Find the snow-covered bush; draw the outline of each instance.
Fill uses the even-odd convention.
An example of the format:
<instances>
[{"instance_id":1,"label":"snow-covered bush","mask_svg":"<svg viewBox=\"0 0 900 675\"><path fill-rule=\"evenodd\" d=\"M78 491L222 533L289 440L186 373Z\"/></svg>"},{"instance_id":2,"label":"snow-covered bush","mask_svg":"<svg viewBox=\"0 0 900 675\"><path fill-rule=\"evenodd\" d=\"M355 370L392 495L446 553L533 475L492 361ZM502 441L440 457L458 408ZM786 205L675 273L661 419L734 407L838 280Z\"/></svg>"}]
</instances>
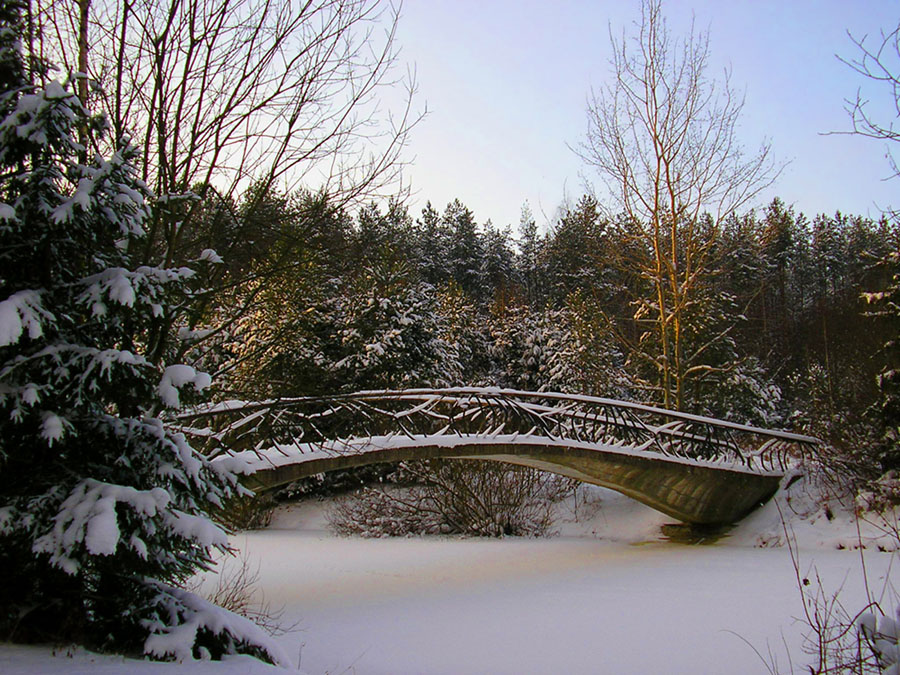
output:
<instances>
[{"instance_id":1,"label":"snow-covered bush","mask_svg":"<svg viewBox=\"0 0 900 675\"><path fill-rule=\"evenodd\" d=\"M714 386L704 386L696 388L698 392L693 404L698 412L735 422L751 424L771 428L776 428L782 425L784 420L780 411L782 399L781 389L771 379L760 361L756 357L734 358L714 382Z\"/></svg>"},{"instance_id":2,"label":"snow-covered bush","mask_svg":"<svg viewBox=\"0 0 900 675\"><path fill-rule=\"evenodd\" d=\"M869 660L877 671L886 675L900 675L900 621L887 616L878 616L871 612L866 612L857 621L858 632L867 651L872 652ZM862 657L869 656L863 653Z\"/></svg>"},{"instance_id":3,"label":"snow-covered bush","mask_svg":"<svg viewBox=\"0 0 900 675\"><path fill-rule=\"evenodd\" d=\"M197 456L181 434L170 432L157 415L163 408L177 408L184 397L209 385L209 377L185 365L164 363L166 336L192 270L139 265L131 252L139 250L149 210L148 195L131 162L132 152L125 144L110 158L93 155L91 137L103 126L64 85L52 80L42 88L28 84L19 45L9 35L22 35L16 11L0 16L0 73L19 73L0 90L0 574L0 639L73 640L101 648L141 651L160 658L187 658L243 651L277 662L283 658L251 622L219 609L177 586L189 576L211 564L211 550L227 551L227 533L206 516L236 490L236 478Z\"/></svg>"},{"instance_id":4,"label":"snow-covered bush","mask_svg":"<svg viewBox=\"0 0 900 675\"><path fill-rule=\"evenodd\" d=\"M494 378L499 386L531 391L581 392L583 388L579 343L571 330L565 313L557 310L534 312L525 307L510 307L501 315L494 318L491 331L493 341L490 351L494 365Z\"/></svg>"},{"instance_id":5,"label":"snow-covered bush","mask_svg":"<svg viewBox=\"0 0 900 675\"><path fill-rule=\"evenodd\" d=\"M491 317L490 329L492 341L490 352L492 362L491 384L522 390L593 394L614 398L629 398L627 375L623 371L623 360L607 338L590 319L591 315L589 303L574 294L563 309L534 310L521 306L512 306Z\"/></svg>"},{"instance_id":6,"label":"snow-covered bush","mask_svg":"<svg viewBox=\"0 0 900 675\"><path fill-rule=\"evenodd\" d=\"M288 294L278 289L272 289L265 313L248 317L238 328L235 350L237 362L253 358L243 377L233 382L242 390L261 396L322 394L369 389L397 389L458 383L460 366L457 346L449 341L436 290L429 284L416 281L405 266L382 261L375 265L362 268L346 278L323 281L317 289ZM279 335L279 340L269 340L272 333Z\"/></svg>"},{"instance_id":7,"label":"snow-covered bush","mask_svg":"<svg viewBox=\"0 0 900 675\"><path fill-rule=\"evenodd\" d=\"M552 525L552 505L573 489L571 482L558 476L531 469L485 461L461 460L435 460L427 462L402 464L388 486L365 487L338 502L328 515L330 525L338 534L374 537L431 534L460 534L472 536L542 536L548 533Z\"/></svg>"},{"instance_id":8,"label":"snow-covered bush","mask_svg":"<svg viewBox=\"0 0 900 675\"><path fill-rule=\"evenodd\" d=\"M870 504L875 509L875 501L885 504L899 501L900 493L891 494L892 482L879 483L879 479L885 471L881 453L884 443L878 436L878 425L871 411L859 410L852 401L865 400L865 395L853 384L859 382L859 377L847 377L842 380L841 391L834 391L829 385L829 376L822 365L813 362L805 371L790 378L790 387L800 394L793 395L795 410L791 416L791 423L794 428L824 440L825 444L809 459L808 468L818 473L839 492L851 496L861 491L878 495L878 499Z\"/></svg>"},{"instance_id":9,"label":"snow-covered bush","mask_svg":"<svg viewBox=\"0 0 900 675\"><path fill-rule=\"evenodd\" d=\"M458 367L455 346L442 339L442 318L439 313L434 289L429 284L408 282L402 278L385 278L376 271L360 279L350 293L341 299L335 322L333 337L337 353L327 367L330 375L348 390L371 388L399 389L420 386L444 386L454 379L453 374Z\"/></svg>"}]
</instances>

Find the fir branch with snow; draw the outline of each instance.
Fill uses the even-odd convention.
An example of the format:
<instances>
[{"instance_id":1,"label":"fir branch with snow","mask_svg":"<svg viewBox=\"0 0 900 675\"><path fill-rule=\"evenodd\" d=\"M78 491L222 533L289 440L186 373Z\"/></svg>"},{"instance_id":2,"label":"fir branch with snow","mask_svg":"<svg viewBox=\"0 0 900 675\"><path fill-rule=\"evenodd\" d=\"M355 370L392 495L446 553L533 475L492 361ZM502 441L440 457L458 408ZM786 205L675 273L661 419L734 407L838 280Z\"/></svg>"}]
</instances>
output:
<instances>
[{"instance_id":1,"label":"fir branch with snow","mask_svg":"<svg viewBox=\"0 0 900 675\"><path fill-rule=\"evenodd\" d=\"M210 378L186 365L168 364L152 350L154 336L171 323L192 270L138 266L130 252L138 249L152 202L132 163L133 151L124 144L111 158L89 158L78 134L99 129L67 85L52 81L42 88L28 85L17 43L0 43L0 73L11 67L19 76L0 79L0 206L0 568L5 582L0 593L0 637L15 640L72 640L99 648L144 652L160 658L187 658L245 652L279 663L284 657L255 629L177 588L187 577L212 565L212 552L228 550L227 533L207 516L239 489L234 475L209 463L160 420L155 411L179 407L186 392L206 388ZM15 31L23 3L8 3L0 17L0 37Z\"/></svg>"}]
</instances>

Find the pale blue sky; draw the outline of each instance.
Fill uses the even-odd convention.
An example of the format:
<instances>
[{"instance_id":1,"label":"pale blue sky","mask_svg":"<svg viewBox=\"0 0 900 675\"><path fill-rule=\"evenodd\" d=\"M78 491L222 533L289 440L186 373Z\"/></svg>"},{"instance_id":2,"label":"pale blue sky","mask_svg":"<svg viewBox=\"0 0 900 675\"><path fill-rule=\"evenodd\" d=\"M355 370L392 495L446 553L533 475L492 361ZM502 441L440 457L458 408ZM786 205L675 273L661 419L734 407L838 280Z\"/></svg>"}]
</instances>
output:
<instances>
[{"instance_id":1,"label":"pale blue sky","mask_svg":"<svg viewBox=\"0 0 900 675\"><path fill-rule=\"evenodd\" d=\"M415 216L429 199L439 210L456 197L474 211L477 221L516 228L523 202L528 201L540 225L548 224L566 195L574 201L583 191L582 173L596 181L567 146L579 144L586 128L585 100L592 85L599 88L610 75L608 25L617 35L640 16L639 0L556 0L404 0L398 37L402 61L416 65L420 98L431 114L414 132L409 155L414 161L404 174L416 193L410 203ZM878 217L880 208L900 204L900 180L883 182L889 171L883 143L854 136L821 135L850 128L843 99L853 97L863 81L834 55L852 56L855 50L846 33L874 36L900 21L900 4L895 0L669 0L663 4L673 35L686 34L693 16L697 27L710 30L712 66L716 74L730 65L733 86L747 94L740 136L748 150L770 138L776 157L790 162L774 189L763 197L762 206L776 194L808 215L838 210ZM886 90L871 90L872 103L888 102Z\"/></svg>"}]
</instances>

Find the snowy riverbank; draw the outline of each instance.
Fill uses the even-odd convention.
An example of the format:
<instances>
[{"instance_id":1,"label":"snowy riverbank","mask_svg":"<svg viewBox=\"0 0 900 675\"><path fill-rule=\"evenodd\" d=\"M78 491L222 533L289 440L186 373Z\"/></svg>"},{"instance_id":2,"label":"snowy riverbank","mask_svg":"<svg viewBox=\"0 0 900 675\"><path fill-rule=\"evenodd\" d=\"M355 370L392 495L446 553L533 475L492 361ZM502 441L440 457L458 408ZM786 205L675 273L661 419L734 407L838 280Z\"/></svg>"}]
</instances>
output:
<instances>
[{"instance_id":1,"label":"snowy riverbank","mask_svg":"<svg viewBox=\"0 0 900 675\"><path fill-rule=\"evenodd\" d=\"M814 564L827 591L843 586L842 599L849 610L865 603L856 523L838 508L814 508L799 484L764 508L712 545L688 546L665 541L659 529L669 519L615 493L595 488L581 488L578 501L561 504L556 538L481 540L452 538L373 540L337 538L327 532L322 501L278 511L270 529L237 535L233 541L259 567L260 588L274 607L284 607L283 621L298 628L278 640L309 675L352 673L360 675L420 673L765 673L767 668L755 651L776 656L780 672L800 672L808 659L802 652L802 607L790 554L785 546L779 510L787 514L798 543L801 571L805 576ZM88 673L189 673L194 675L279 672L243 658L219 663L151 664L93 655L77 650L1 646L0 673ZM865 557L870 589L881 595L893 555L876 551L890 546L891 540L864 526Z\"/></svg>"}]
</instances>

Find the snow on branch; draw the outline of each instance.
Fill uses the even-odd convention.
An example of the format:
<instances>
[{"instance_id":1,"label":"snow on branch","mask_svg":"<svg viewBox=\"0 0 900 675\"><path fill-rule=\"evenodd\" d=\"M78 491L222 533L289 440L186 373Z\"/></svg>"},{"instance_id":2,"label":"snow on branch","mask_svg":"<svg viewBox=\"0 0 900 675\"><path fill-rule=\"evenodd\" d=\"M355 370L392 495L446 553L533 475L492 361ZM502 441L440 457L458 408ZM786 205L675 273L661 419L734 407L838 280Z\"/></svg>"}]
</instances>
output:
<instances>
[{"instance_id":1,"label":"snow on branch","mask_svg":"<svg viewBox=\"0 0 900 675\"><path fill-rule=\"evenodd\" d=\"M206 517L191 515L171 507L172 496L165 488L157 487L147 490L140 490L130 486L111 484L89 478L80 482L63 502L55 518L52 530L35 541L33 548L34 553L49 553L53 564L69 574L77 574L84 560L77 552L82 547L91 556L107 556L115 554L119 545L123 543L117 511L118 504L127 505L138 517L157 518L174 534L204 547L227 547L228 541L226 532ZM146 544L135 533L124 543L144 558L148 555Z\"/></svg>"},{"instance_id":2,"label":"snow on branch","mask_svg":"<svg viewBox=\"0 0 900 675\"><path fill-rule=\"evenodd\" d=\"M156 619L141 622L150 633L144 644L145 654L159 658L173 658L179 661L192 660L196 656L209 659L212 655L203 647L195 648L203 632L227 636L228 642L226 653L237 653L239 645L245 653L247 647L254 648L278 666L288 667L291 662L284 652L265 631L252 621L220 607L188 591L153 582L158 589Z\"/></svg>"},{"instance_id":3,"label":"snow on branch","mask_svg":"<svg viewBox=\"0 0 900 675\"><path fill-rule=\"evenodd\" d=\"M51 138L48 132L47 120L51 113L59 115L69 123L74 125L79 113L84 114L80 101L74 93L67 91L58 81L51 81L42 90L20 96L16 103L16 107L0 123L0 135L6 136L10 134L16 137L42 147L50 146ZM71 151L83 150L72 135L60 134L53 137L53 141L59 141L68 146ZM0 161L4 161L12 150L11 146L0 144Z\"/></svg>"},{"instance_id":4,"label":"snow on branch","mask_svg":"<svg viewBox=\"0 0 900 675\"><path fill-rule=\"evenodd\" d=\"M182 364L176 364L166 368L158 388L159 395L164 404L171 408L180 408L180 402L179 389L191 383L198 392L203 390L211 384L211 377L206 373L196 371L193 367Z\"/></svg>"},{"instance_id":5,"label":"snow on branch","mask_svg":"<svg viewBox=\"0 0 900 675\"><path fill-rule=\"evenodd\" d=\"M116 504L123 503L128 505L137 513L151 518L168 505L170 498L167 491L159 487L148 490L138 490L132 487L105 483L90 478L80 482L61 505L50 532L36 540L33 547L35 553L50 553L51 562L69 574L76 574L81 566L79 559L73 555L77 546L82 545L92 555L112 555L117 549L120 539L120 531L116 514Z\"/></svg>"},{"instance_id":6,"label":"snow on branch","mask_svg":"<svg viewBox=\"0 0 900 675\"><path fill-rule=\"evenodd\" d=\"M159 302L160 287L168 283L182 281L193 276L195 272L188 268L167 269L158 267L141 266L133 271L118 267L112 267L83 279L85 290L76 300L80 304L90 305L94 316L104 316L107 311L106 301L113 302L128 307L133 307L136 301L140 300L150 305L155 316L162 315L162 306Z\"/></svg>"},{"instance_id":7,"label":"snow on branch","mask_svg":"<svg viewBox=\"0 0 900 675\"><path fill-rule=\"evenodd\" d=\"M54 317L41 307L40 292L33 290L24 290L16 293L0 303L0 347L15 344L20 340L23 331L27 330L29 339L35 339L43 335L42 320L51 321Z\"/></svg>"}]
</instances>

